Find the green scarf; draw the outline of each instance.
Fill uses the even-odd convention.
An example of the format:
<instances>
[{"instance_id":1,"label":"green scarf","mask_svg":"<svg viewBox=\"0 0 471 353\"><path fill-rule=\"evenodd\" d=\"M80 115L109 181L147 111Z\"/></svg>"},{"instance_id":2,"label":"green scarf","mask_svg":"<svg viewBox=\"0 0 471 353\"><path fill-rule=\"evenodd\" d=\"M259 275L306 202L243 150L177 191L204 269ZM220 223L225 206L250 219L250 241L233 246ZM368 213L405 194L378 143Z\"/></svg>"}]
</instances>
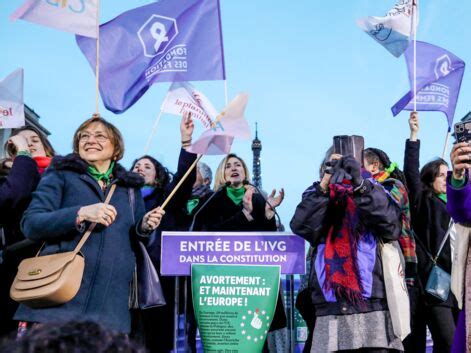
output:
<instances>
[{"instance_id":1,"label":"green scarf","mask_svg":"<svg viewBox=\"0 0 471 353\"><path fill-rule=\"evenodd\" d=\"M88 166L87 170L90 175L98 182L102 179L106 185L110 183L111 176L115 163L113 160L110 165L108 170L104 173L100 173L94 166L90 165Z\"/></svg>"},{"instance_id":2,"label":"green scarf","mask_svg":"<svg viewBox=\"0 0 471 353\"><path fill-rule=\"evenodd\" d=\"M441 194L437 194L437 197L441 199L444 203L447 203L447 194L445 193L439 193Z\"/></svg>"},{"instance_id":3,"label":"green scarf","mask_svg":"<svg viewBox=\"0 0 471 353\"><path fill-rule=\"evenodd\" d=\"M192 198L194 199L189 199L187 203L187 210L189 216L190 214L191 216L192 212L199 203L199 198Z\"/></svg>"},{"instance_id":4,"label":"green scarf","mask_svg":"<svg viewBox=\"0 0 471 353\"><path fill-rule=\"evenodd\" d=\"M246 189L243 187L238 188L226 187L227 195L236 205L238 205L242 202Z\"/></svg>"}]
</instances>

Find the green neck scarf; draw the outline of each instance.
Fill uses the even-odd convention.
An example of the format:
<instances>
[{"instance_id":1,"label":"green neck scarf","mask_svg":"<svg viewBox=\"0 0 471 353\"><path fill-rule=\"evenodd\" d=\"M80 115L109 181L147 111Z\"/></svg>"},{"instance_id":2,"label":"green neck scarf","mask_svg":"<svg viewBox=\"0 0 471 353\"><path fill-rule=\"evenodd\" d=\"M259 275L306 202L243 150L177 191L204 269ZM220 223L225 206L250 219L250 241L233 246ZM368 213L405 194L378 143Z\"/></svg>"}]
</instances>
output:
<instances>
[{"instance_id":1,"label":"green neck scarf","mask_svg":"<svg viewBox=\"0 0 471 353\"><path fill-rule=\"evenodd\" d=\"M441 194L437 194L437 197L441 199L443 202L447 203L447 194L445 193L439 193Z\"/></svg>"},{"instance_id":2,"label":"green neck scarf","mask_svg":"<svg viewBox=\"0 0 471 353\"><path fill-rule=\"evenodd\" d=\"M102 179L105 184L107 184L110 182L111 176L115 163L116 162L112 161L107 171L103 173L100 173L94 166L90 165L88 166L87 170L90 175L98 182Z\"/></svg>"},{"instance_id":3,"label":"green neck scarf","mask_svg":"<svg viewBox=\"0 0 471 353\"><path fill-rule=\"evenodd\" d=\"M244 187L236 188L228 187L226 188L227 196L237 205L238 205L242 202L245 192L246 189Z\"/></svg>"},{"instance_id":4,"label":"green neck scarf","mask_svg":"<svg viewBox=\"0 0 471 353\"><path fill-rule=\"evenodd\" d=\"M199 204L200 200L197 198L193 198L195 199L189 199L187 203L187 211L188 215L191 215L196 206Z\"/></svg>"}]
</instances>

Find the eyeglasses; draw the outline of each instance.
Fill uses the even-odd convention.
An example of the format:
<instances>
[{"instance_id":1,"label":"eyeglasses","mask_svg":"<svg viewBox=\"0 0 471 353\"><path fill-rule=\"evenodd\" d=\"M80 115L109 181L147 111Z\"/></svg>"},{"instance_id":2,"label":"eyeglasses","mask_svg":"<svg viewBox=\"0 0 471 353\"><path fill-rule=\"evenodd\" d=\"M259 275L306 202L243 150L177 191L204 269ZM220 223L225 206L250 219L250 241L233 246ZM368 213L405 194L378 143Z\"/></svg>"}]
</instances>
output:
<instances>
[{"instance_id":1,"label":"eyeglasses","mask_svg":"<svg viewBox=\"0 0 471 353\"><path fill-rule=\"evenodd\" d=\"M109 137L101 133L93 134L86 132L82 132L84 133L80 133L79 137L79 141L82 142L88 142L92 136L94 137L97 142L103 143L110 139L109 138Z\"/></svg>"}]
</instances>

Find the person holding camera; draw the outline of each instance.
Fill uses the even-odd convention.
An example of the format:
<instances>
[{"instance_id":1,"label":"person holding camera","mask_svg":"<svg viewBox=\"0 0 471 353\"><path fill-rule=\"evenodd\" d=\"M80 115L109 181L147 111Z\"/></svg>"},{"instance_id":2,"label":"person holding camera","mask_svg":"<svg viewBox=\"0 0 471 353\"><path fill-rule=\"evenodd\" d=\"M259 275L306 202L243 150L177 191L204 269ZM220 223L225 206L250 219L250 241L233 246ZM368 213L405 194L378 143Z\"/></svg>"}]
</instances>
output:
<instances>
[{"instance_id":1,"label":"person holding camera","mask_svg":"<svg viewBox=\"0 0 471 353\"><path fill-rule=\"evenodd\" d=\"M382 265L380 256L381 248L379 243L398 240L401 232L400 208L379 184L362 176L360 162L350 155L344 156L332 153L320 181L316 182L305 191L292 219L290 225L293 232L308 241L314 249L311 264L310 283L316 318L311 349L312 353L343 352L397 352L403 350L402 339L395 337L387 302Z\"/></svg>"},{"instance_id":2,"label":"person holding camera","mask_svg":"<svg viewBox=\"0 0 471 353\"><path fill-rule=\"evenodd\" d=\"M411 112L409 121L410 137L405 143L404 172L408 186L411 211L412 228L416 236L419 278L422 292L413 322L411 337L413 341L413 347L410 352L418 353L425 352L426 346L426 325L430 330L434 344L433 353L450 353L458 312L457 301L451 292L445 300L438 298L427 291L426 286L434 264L433 258L437 256L436 263L441 269L450 274L452 263L449 231L451 217L447 210L446 177L448 170L448 165L443 159L437 158L425 164L419 172L420 141L417 137L419 132L419 120L417 112Z\"/></svg>"}]
</instances>

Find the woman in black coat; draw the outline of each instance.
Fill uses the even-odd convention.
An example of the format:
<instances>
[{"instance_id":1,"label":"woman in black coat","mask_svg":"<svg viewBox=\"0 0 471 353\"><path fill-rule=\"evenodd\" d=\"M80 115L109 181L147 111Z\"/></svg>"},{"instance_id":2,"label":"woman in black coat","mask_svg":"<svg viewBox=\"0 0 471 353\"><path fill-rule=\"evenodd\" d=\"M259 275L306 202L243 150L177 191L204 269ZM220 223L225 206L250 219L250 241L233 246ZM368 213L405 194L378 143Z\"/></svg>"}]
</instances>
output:
<instances>
[{"instance_id":1,"label":"woman in black coat","mask_svg":"<svg viewBox=\"0 0 471 353\"><path fill-rule=\"evenodd\" d=\"M21 217L31 201L32 195L38 184L42 173L54 155L54 150L45 136L34 127L28 126L13 130L5 146L7 153L11 159L3 161L3 170L8 171L5 176L0 178L0 230L1 234L0 249L2 253L0 263L0 336L16 329L17 324L12 318L17 308L17 304L9 298L9 290L15 276L19 262L24 258L34 255L38 248L36 244L26 241L20 229Z\"/></svg>"},{"instance_id":2,"label":"woman in black coat","mask_svg":"<svg viewBox=\"0 0 471 353\"><path fill-rule=\"evenodd\" d=\"M185 150L190 144L194 127L191 116L185 115L182 120L180 127L182 146L178 162L177 172L173 176L159 161L148 155L143 156L135 160L131 169L145 178L145 185L140 189L147 211L161 205L166 199L198 156ZM166 301L166 305L161 307L147 309L142 312L143 326L146 346L150 352L168 352L172 350L173 346L174 317L175 277L171 276L160 276L163 291ZM193 169L165 208L165 215L155 235L148 246L149 254L157 270L160 275L161 232L176 230L178 224L181 223L180 218L185 217L182 211L191 195L192 187L196 177L196 170Z\"/></svg>"},{"instance_id":3,"label":"woman in black coat","mask_svg":"<svg viewBox=\"0 0 471 353\"><path fill-rule=\"evenodd\" d=\"M250 183L249 171L244 161L235 154L231 153L220 162L215 174L214 190L216 194L201 211L197 217L195 229L209 231L241 231L245 232L258 231L276 231L275 208L280 205L284 197L284 189L280 190L279 194L275 197L275 190L265 199ZM281 297L279 297L274 317L270 329L272 331L283 328L287 325Z\"/></svg>"},{"instance_id":4,"label":"woman in black coat","mask_svg":"<svg viewBox=\"0 0 471 353\"><path fill-rule=\"evenodd\" d=\"M45 243L40 255L45 255L73 251L91 222L97 224L81 250L85 261L85 267L80 288L75 297L62 305L40 308L33 308L20 304L14 318L29 324L34 323L63 322L74 320L89 320L97 322L113 330L126 333L130 331L130 318L129 305L130 285L135 268L135 257L132 244L141 236L144 240L159 224L163 214L159 208L145 214L144 205L141 198L136 198L135 205L131 205L131 192L143 184L143 178L135 173L128 172L116 162L122 158L124 151L123 139L118 129L102 118L95 116L82 124L75 133L73 143L74 153L64 157L56 157L40 182L31 202L22 219L22 228L26 237L35 241ZM103 203L113 184L117 186L108 205Z\"/></svg>"},{"instance_id":5,"label":"woman in black coat","mask_svg":"<svg viewBox=\"0 0 471 353\"><path fill-rule=\"evenodd\" d=\"M422 287L425 287L433 263L427 252L435 256L450 225L450 216L446 209L446 179L448 167L444 159L437 159L425 164L419 174L419 162L420 142L417 138L419 128L418 113L412 112L409 121L411 134L410 139L406 141L404 164L404 173L407 181L411 211L412 227L417 238L416 245L418 260L418 269L419 277ZM450 291L447 301L442 301L423 291L423 296L417 309L411 336L408 340L412 340L410 352L417 353L425 352L425 325L429 326L434 344L434 353L445 353L450 352L458 312L456 299ZM438 259L437 263L442 269L451 274L451 256L450 239L448 238Z\"/></svg>"}]
</instances>

